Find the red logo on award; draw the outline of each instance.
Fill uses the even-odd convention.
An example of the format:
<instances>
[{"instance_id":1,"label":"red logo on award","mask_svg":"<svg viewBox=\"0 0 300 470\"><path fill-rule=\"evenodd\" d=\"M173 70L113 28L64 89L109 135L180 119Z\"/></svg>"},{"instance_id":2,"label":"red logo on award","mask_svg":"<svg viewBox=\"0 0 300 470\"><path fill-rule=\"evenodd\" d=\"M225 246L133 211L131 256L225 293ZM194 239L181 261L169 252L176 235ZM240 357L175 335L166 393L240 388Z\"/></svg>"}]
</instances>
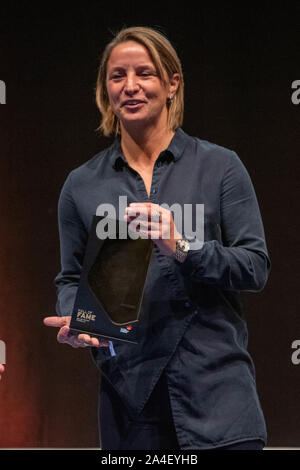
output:
<instances>
[{"instance_id":1,"label":"red logo on award","mask_svg":"<svg viewBox=\"0 0 300 470\"><path fill-rule=\"evenodd\" d=\"M132 326L130 325L128 325L126 326L127 330L131 330L132 328Z\"/></svg>"}]
</instances>

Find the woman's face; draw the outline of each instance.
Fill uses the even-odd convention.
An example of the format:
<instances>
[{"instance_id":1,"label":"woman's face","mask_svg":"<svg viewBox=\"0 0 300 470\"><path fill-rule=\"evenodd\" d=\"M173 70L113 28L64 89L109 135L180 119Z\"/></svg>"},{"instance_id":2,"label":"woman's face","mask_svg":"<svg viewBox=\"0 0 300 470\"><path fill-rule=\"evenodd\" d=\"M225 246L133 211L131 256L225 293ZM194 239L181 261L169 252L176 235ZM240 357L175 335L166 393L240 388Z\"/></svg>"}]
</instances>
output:
<instances>
[{"instance_id":1,"label":"woman's face","mask_svg":"<svg viewBox=\"0 0 300 470\"><path fill-rule=\"evenodd\" d=\"M146 48L142 45L134 41L128 41L118 45L113 49L109 58L107 66L106 85L110 104L114 113L125 127L131 124L155 124L160 125L167 122L167 100L170 95L174 94L178 85L176 79L170 82L166 73L165 75L168 85L166 86L162 83L158 76L154 65Z\"/></svg>"}]
</instances>

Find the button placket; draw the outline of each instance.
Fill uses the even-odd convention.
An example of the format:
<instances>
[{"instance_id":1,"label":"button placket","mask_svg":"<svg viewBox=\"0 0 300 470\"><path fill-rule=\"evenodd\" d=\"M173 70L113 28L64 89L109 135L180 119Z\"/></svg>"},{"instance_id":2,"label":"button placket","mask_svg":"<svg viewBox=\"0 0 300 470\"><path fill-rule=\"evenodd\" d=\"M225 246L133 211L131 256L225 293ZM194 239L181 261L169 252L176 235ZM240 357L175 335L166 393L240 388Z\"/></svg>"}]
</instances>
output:
<instances>
[{"instance_id":1,"label":"button placket","mask_svg":"<svg viewBox=\"0 0 300 470\"><path fill-rule=\"evenodd\" d=\"M150 198L151 202L156 202L157 198L159 183L160 174L161 166L158 164L162 162L156 162L153 169L151 185L150 194Z\"/></svg>"}]
</instances>

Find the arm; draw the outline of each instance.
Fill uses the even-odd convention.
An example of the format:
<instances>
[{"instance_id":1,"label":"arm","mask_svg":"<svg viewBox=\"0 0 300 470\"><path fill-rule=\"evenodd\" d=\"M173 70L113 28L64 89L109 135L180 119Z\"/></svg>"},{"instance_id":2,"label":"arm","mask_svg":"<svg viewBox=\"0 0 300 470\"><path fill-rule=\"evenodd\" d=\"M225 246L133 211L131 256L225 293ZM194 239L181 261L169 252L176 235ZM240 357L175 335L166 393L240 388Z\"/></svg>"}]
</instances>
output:
<instances>
[{"instance_id":1,"label":"arm","mask_svg":"<svg viewBox=\"0 0 300 470\"><path fill-rule=\"evenodd\" d=\"M58 204L58 217L61 260L61 270L54 280L57 290L57 299L56 310L59 316L71 315L74 304L81 273L85 249L88 237L88 233L80 218L72 195L71 180L71 173L70 173L62 189Z\"/></svg>"},{"instance_id":2,"label":"arm","mask_svg":"<svg viewBox=\"0 0 300 470\"><path fill-rule=\"evenodd\" d=\"M44 325L53 327L60 328L57 337L58 342L70 344L74 348L92 346L96 347L103 346L109 346L109 342L101 339L93 338L86 334L81 334L77 335L71 332L69 327L74 304L80 279L85 249L88 237L88 233L83 224L80 218L72 196L71 183L71 173L67 179L62 189L59 200L58 207L58 214L60 245L61 259L61 270L54 280L57 290L57 299L56 310L58 315L64 318L52 317L48 317L44 319Z\"/></svg>"},{"instance_id":3,"label":"arm","mask_svg":"<svg viewBox=\"0 0 300 470\"><path fill-rule=\"evenodd\" d=\"M255 192L249 175L245 167L235 152L231 152L230 158L225 170L220 191L220 206L222 242L217 240L205 241L202 248L198 250L190 250L186 259L180 268L185 276L189 276L192 280L214 285L226 290L257 292L263 289L267 281L271 265L266 245L263 225Z\"/></svg>"}]
</instances>

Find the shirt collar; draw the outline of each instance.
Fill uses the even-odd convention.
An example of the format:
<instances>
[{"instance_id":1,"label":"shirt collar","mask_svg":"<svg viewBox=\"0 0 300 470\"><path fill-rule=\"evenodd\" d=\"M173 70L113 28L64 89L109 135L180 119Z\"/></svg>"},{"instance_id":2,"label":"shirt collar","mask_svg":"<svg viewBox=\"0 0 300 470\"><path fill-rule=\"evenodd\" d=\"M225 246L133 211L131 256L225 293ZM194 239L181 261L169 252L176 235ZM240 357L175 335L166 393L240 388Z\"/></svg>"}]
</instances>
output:
<instances>
[{"instance_id":1,"label":"shirt collar","mask_svg":"<svg viewBox=\"0 0 300 470\"><path fill-rule=\"evenodd\" d=\"M168 147L157 157L161 160L174 161L176 162L182 155L185 147L187 143L188 137L186 133L181 129L183 128L178 127ZM123 154L121 146L120 136L118 136L112 145L112 166L116 171L120 171L124 166L129 166Z\"/></svg>"}]
</instances>

